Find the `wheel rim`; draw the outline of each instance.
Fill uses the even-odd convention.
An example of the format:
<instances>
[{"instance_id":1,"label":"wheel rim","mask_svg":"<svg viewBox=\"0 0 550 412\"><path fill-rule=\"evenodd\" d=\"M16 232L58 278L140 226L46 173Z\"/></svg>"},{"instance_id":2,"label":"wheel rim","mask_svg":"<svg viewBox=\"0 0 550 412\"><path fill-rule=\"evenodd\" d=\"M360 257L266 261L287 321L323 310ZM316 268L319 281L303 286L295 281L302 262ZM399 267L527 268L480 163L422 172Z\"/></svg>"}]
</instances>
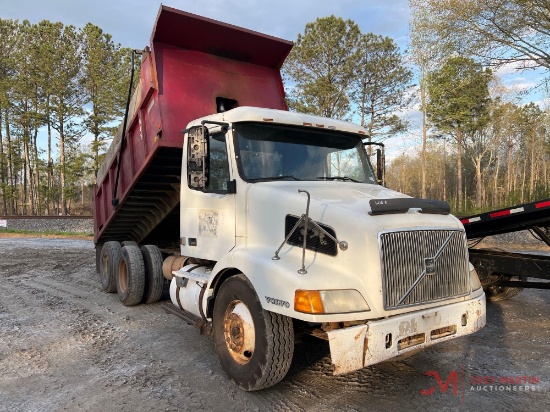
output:
<instances>
[{"instance_id":1,"label":"wheel rim","mask_svg":"<svg viewBox=\"0 0 550 412\"><path fill-rule=\"evenodd\" d=\"M128 285L128 276L126 262L122 258L119 265L118 274L118 285L121 292L124 293L127 291Z\"/></svg>"},{"instance_id":2,"label":"wheel rim","mask_svg":"<svg viewBox=\"0 0 550 412\"><path fill-rule=\"evenodd\" d=\"M224 313L224 337L228 351L232 358L239 364L243 365L249 362L253 355L255 347L255 329L251 313L245 304L239 300L233 300Z\"/></svg>"}]
</instances>

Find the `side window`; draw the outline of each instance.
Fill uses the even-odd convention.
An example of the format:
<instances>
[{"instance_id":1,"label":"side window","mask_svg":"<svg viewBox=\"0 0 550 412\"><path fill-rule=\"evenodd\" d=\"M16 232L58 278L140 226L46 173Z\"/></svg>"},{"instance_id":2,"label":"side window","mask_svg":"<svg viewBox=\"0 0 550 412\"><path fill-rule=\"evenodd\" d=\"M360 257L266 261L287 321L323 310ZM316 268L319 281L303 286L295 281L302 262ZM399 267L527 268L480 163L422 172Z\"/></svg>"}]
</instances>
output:
<instances>
[{"instance_id":1,"label":"side window","mask_svg":"<svg viewBox=\"0 0 550 412\"><path fill-rule=\"evenodd\" d=\"M205 191L223 191L227 190L227 184L230 179L229 166L226 142L226 135L222 132L210 134L209 137L209 165L210 173L207 185L206 186Z\"/></svg>"}]
</instances>

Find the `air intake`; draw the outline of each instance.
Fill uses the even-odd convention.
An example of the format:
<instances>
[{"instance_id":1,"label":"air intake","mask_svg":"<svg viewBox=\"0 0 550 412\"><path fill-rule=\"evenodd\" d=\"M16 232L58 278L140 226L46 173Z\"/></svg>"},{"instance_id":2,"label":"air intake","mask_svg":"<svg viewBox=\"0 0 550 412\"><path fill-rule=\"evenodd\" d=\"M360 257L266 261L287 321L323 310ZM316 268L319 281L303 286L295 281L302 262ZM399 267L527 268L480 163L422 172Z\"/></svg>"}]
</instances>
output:
<instances>
[{"instance_id":1,"label":"air intake","mask_svg":"<svg viewBox=\"0 0 550 412\"><path fill-rule=\"evenodd\" d=\"M306 249L332 256L337 256L337 244L324 233L314 226L310 224L308 225L308 229L306 245ZM302 221L298 227L287 241L288 244L299 247L303 247L304 223ZM287 215L285 221L285 238L290 233L297 222L301 218L291 215ZM333 228L317 222L316 223L320 226L335 238L336 238L336 234Z\"/></svg>"}]
</instances>

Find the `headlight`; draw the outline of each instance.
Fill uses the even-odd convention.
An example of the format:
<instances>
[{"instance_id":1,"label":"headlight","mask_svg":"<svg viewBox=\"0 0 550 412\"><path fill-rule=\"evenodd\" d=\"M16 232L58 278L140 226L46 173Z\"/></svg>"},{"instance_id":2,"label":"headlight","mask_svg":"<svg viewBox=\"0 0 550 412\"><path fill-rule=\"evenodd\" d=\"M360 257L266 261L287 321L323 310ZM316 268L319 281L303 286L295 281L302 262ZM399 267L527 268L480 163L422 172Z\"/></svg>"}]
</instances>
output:
<instances>
[{"instance_id":1,"label":"headlight","mask_svg":"<svg viewBox=\"0 0 550 412\"><path fill-rule=\"evenodd\" d=\"M306 313L317 314L346 313L368 311L370 308L365 300L357 290L349 289L344 290L297 290L295 293L294 309L299 312Z\"/></svg>"},{"instance_id":2,"label":"headlight","mask_svg":"<svg viewBox=\"0 0 550 412\"><path fill-rule=\"evenodd\" d=\"M476 270L473 265L469 262L470 275L470 279L471 291L475 291L482 287L479 277Z\"/></svg>"}]
</instances>

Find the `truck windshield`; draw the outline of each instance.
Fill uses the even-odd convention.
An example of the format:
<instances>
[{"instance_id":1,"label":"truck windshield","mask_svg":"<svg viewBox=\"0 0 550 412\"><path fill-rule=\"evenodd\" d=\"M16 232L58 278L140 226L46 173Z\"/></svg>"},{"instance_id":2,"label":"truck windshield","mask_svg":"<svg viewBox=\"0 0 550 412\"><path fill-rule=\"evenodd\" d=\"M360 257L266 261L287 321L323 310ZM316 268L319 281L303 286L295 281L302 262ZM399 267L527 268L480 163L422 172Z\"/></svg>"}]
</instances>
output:
<instances>
[{"instance_id":1,"label":"truck windshield","mask_svg":"<svg viewBox=\"0 0 550 412\"><path fill-rule=\"evenodd\" d=\"M367 159L360 137L336 131L272 124L238 123L233 125L236 136L239 170L243 179L247 181L294 180L340 180L375 184L376 180L370 164Z\"/></svg>"}]
</instances>

